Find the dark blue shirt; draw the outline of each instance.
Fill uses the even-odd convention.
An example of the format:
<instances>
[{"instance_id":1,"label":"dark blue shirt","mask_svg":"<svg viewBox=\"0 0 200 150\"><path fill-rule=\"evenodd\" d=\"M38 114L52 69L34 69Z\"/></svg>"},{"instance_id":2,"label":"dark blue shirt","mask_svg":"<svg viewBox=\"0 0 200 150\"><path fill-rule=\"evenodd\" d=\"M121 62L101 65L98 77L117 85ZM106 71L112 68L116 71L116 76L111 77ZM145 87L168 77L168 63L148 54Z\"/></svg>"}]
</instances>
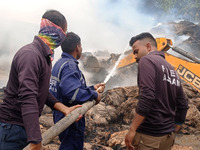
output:
<instances>
[{"instance_id":1,"label":"dark blue shirt","mask_svg":"<svg viewBox=\"0 0 200 150\"><path fill-rule=\"evenodd\" d=\"M62 53L62 58L59 59L55 64L52 70L52 74L50 82L50 86L49 91L61 102L67 106L72 106L78 104L82 104L87 101L92 101L93 99L97 99L98 95L93 86L87 86L86 83L85 79L81 71L78 66L78 61L71 55L67 53ZM55 123L63 117L63 114L60 113L60 117L59 118L55 118Z\"/></svg>"}]
</instances>

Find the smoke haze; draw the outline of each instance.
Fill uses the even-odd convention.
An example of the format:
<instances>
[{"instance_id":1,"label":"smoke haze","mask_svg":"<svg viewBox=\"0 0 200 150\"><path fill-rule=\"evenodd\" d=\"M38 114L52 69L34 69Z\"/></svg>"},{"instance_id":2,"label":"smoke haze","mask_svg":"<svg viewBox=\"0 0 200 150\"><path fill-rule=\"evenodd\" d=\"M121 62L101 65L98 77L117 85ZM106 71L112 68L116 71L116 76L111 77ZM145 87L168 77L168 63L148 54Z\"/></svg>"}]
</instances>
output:
<instances>
[{"instance_id":1,"label":"smoke haze","mask_svg":"<svg viewBox=\"0 0 200 150\"><path fill-rule=\"evenodd\" d=\"M133 1L129 0L121 1L123 0L103 0L99 1L91 0L83 0L85 1L77 0L57 0L56 2L53 0L36 0L32 1L18 0L19 1L11 0L1 1L0 10L0 16L1 22L0 27L1 31L0 38L0 77L1 75L0 83L0 87L5 86L5 81L7 80L11 62L14 55L17 50L26 44L32 42L34 36L38 34L41 17L46 10L51 9L56 9L66 16L68 24L68 32L72 31L76 33L81 37L83 48L83 52L88 51L92 52L100 50L102 51L107 50L113 53L121 53L132 36L141 32L148 31L157 24L154 17L145 13L141 13L146 7L141 8L142 0L137 0ZM55 61L60 57L61 49L57 48L55 51Z\"/></svg>"}]
</instances>

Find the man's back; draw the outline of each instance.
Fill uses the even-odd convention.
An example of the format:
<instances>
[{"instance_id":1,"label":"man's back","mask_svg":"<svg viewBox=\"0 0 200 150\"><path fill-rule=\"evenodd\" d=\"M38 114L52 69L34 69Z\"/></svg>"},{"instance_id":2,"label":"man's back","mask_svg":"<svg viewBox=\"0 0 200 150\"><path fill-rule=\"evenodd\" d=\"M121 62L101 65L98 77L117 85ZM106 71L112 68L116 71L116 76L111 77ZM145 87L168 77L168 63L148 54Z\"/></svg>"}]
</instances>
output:
<instances>
[{"instance_id":1,"label":"man's back","mask_svg":"<svg viewBox=\"0 0 200 150\"><path fill-rule=\"evenodd\" d=\"M49 53L48 47L41 49L46 45L37 37L35 37L34 42L25 46L18 51L15 56L12 63L9 80L4 92L4 102L0 108L0 112L2 111L0 118L0 120L4 122L4 121L20 125L24 125L22 120L23 116L30 115L32 113L36 114L37 113L37 117L42 112L43 106L47 98L49 81L51 69L51 63L47 61L43 54ZM37 112L35 110L32 110L32 105L35 105Z\"/></svg>"},{"instance_id":2,"label":"man's back","mask_svg":"<svg viewBox=\"0 0 200 150\"><path fill-rule=\"evenodd\" d=\"M156 51L154 51L145 56L140 59L138 66L138 83L140 90L140 96L136 112L141 115L147 116L142 124L139 127L137 131L138 132L154 136L161 136L174 131L174 128L177 105L178 104L183 107L187 107L186 99L182 90L181 83L180 79L177 74L173 68L164 58L164 53Z\"/></svg>"}]
</instances>

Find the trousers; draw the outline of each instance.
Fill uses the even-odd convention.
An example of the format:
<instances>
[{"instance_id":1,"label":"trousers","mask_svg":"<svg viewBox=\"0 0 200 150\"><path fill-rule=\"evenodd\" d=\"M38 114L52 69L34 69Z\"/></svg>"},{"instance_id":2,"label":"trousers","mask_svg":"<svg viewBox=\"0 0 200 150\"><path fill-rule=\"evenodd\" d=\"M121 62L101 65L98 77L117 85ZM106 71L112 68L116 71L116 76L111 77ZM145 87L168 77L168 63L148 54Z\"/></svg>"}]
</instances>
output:
<instances>
[{"instance_id":1,"label":"trousers","mask_svg":"<svg viewBox=\"0 0 200 150\"><path fill-rule=\"evenodd\" d=\"M22 150L27 144L27 138L26 133L24 127L17 125L11 124L0 122L0 150Z\"/></svg>"},{"instance_id":2,"label":"trousers","mask_svg":"<svg viewBox=\"0 0 200 150\"><path fill-rule=\"evenodd\" d=\"M174 143L175 137L175 133L172 132L172 133L167 134L163 136L155 137L157 136L152 136L140 133L137 132L134 138L133 142L133 146L134 146L136 150L171 150L172 147Z\"/></svg>"}]
</instances>

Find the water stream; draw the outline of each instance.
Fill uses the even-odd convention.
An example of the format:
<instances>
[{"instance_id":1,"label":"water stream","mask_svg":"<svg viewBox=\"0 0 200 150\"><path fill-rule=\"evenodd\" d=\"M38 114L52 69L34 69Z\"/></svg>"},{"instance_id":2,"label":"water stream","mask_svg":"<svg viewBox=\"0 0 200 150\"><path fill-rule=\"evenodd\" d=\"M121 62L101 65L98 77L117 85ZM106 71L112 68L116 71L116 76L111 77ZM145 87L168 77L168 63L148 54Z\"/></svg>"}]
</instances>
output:
<instances>
[{"instance_id":1,"label":"water stream","mask_svg":"<svg viewBox=\"0 0 200 150\"><path fill-rule=\"evenodd\" d=\"M114 66L110 72L106 77L104 81L104 83L107 83L110 78L115 74L115 71L120 61L124 56L125 51L128 49L129 45L127 45L124 49L122 53L118 59Z\"/></svg>"}]
</instances>

